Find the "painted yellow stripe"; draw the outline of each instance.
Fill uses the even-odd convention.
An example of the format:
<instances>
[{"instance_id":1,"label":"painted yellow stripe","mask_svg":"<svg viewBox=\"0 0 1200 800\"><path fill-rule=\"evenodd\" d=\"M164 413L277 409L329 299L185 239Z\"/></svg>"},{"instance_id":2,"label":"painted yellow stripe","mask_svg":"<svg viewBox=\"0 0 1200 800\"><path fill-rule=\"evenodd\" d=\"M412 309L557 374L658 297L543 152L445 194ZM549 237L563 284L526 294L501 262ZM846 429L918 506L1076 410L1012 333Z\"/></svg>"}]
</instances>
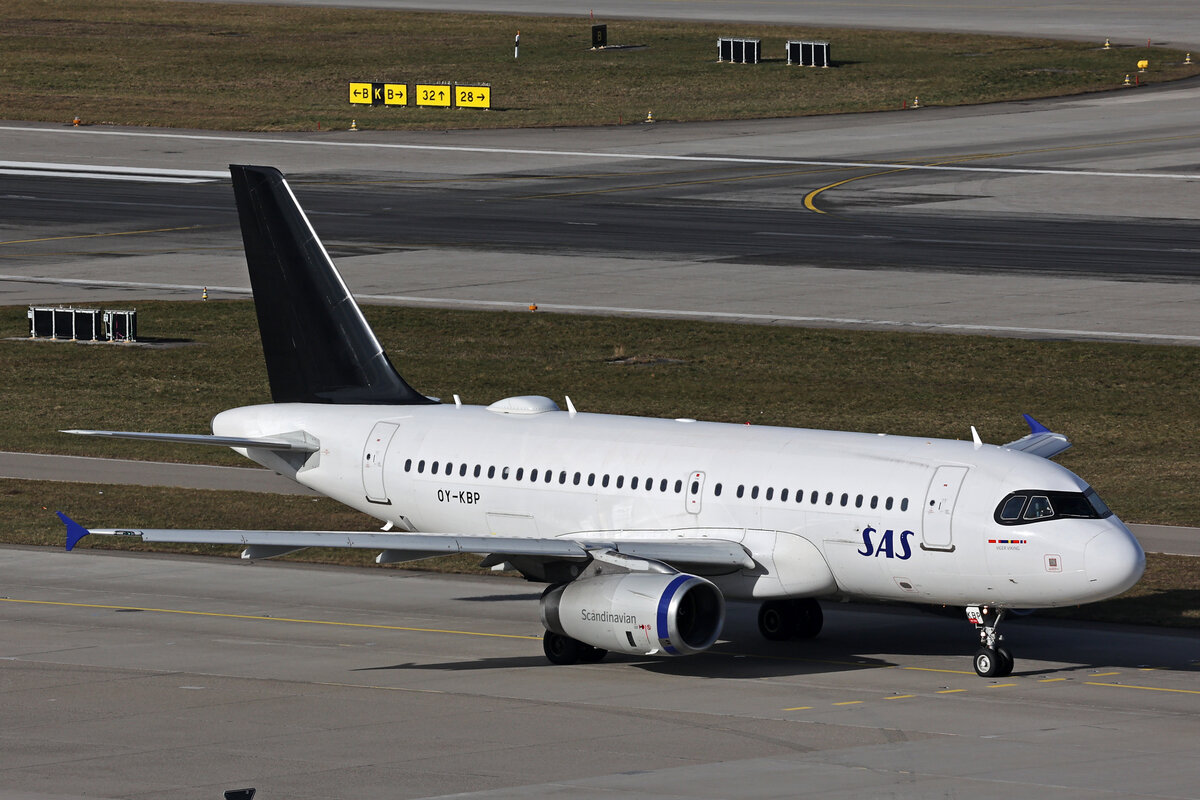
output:
<instances>
[{"instance_id":1,"label":"painted yellow stripe","mask_svg":"<svg viewBox=\"0 0 1200 800\"><path fill-rule=\"evenodd\" d=\"M371 689L413 693L440 694L446 694L446 692L440 690L426 689L419 689L403 687L362 684L345 683L335 682L323 682L319 681L313 683L317 685L344 688Z\"/></svg>"},{"instance_id":2,"label":"painted yellow stripe","mask_svg":"<svg viewBox=\"0 0 1200 800\"><path fill-rule=\"evenodd\" d=\"M919 671L954 674L971 675L976 674L972 671L933 668L906 666L899 667L899 669L915 671Z\"/></svg>"},{"instance_id":3,"label":"painted yellow stripe","mask_svg":"<svg viewBox=\"0 0 1200 800\"><path fill-rule=\"evenodd\" d=\"M1039 679L1038 682L1042 683L1046 683L1064 681L1068 679L1061 677L1057 677L1055 678Z\"/></svg>"},{"instance_id":4,"label":"painted yellow stripe","mask_svg":"<svg viewBox=\"0 0 1200 800\"><path fill-rule=\"evenodd\" d=\"M9 603L112 610L132 610L146 612L220 618L316 625L411 632L435 633L485 637L530 640L541 640L541 636L531 636L445 629L437 629L373 624L263 616L259 615L245 615L171 609L149 608L144 607L28 600L8 598L0 598Z\"/></svg>"},{"instance_id":5,"label":"painted yellow stripe","mask_svg":"<svg viewBox=\"0 0 1200 800\"><path fill-rule=\"evenodd\" d=\"M1093 673L1092 677L1102 677L1109 676L1118 675L1121 673L1118 671L1111 671L1113 672L1097 673Z\"/></svg>"},{"instance_id":6,"label":"painted yellow stripe","mask_svg":"<svg viewBox=\"0 0 1200 800\"><path fill-rule=\"evenodd\" d=\"M944 690L937 690L936 693L939 694L943 694L958 693L968 691L965 689L948 689Z\"/></svg>"},{"instance_id":7,"label":"painted yellow stripe","mask_svg":"<svg viewBox=\"0 0 1200 800\"><path fill-rule=\"evenodd\" d=\"M907 694L909 695L900 695L886 696L882 699L886 700L890 700L907 699L915 697L915 695Z\"/></svg>"},{"instance_id":8,"label":"painted yellow stripe","mask_svg":"<svg viewBox=\"0 0 1200 800\"><path fill-rule=\"evenodd\" d=\"M19 240L0 241L0 245L42 242L75 239L97 238L167 232L195 229L202 227L197 225L165 228L114 232L94 234L72 235Z\"/></svg>"},{"instance_id":9,"label":"painted yellow stripe","mask_svg":"<svg viewBox=\"0 0 1200 800\"><path fill-rule=\"evenodd\" d=\"M810 710L814 707L808 706L802 706L804 707L799 707L787 708L783 711L793 711L806 710Z\"/></svg>"},{"instance_id":10,"label":"painted yellow stripe","mask_svg":"<svg viewBox=\"0 0 1200 800\"><path fill-rule=\"evenodd\" d=\"M1000 688L1013 687L1019 685L1015 683L1007 683L1005 684L995 684L987 686L986 688Z\"/></svg>"},{"instance_id":11,"label":"painted yellow stripe","mask_svg":"<svg viewBox=\"0 0 1200 800\"><path fill-rule=\"evenodd\" d=\"M834 706L845 706L859 704L861 704L865 701L858 700L854 701L848 701L833 703Z\"/></svg>"},{"instance_id":12,"label":"painted yellow stripe","mask_svg":"<svg viewBox=\"0 0 1200 800\"><path fill-rule=\"evenodd\" d=\"M1144 686L1098 682L1084 682L1088 685L1114 688L1133 689L1138 690L1197 695L1200 695L1200 690L1176 689L1172 688Z\"/></svg>"},{"instance_id":13,"label":"painted yellow stripe","mask_svg":"<svg viewBox=\"0 0 1200 800\"><path fill-rule=\"evenodd\" d=\"M803 204L806 209L819 214L824 214L828 213L816 207L814 202L817 196L824 192L844 185L849 183L867 178L908 171L904 169L892 169L884 171L866 174L850 178L820 187L808 193L803 200Z\"/></svg>"}]
</instances>

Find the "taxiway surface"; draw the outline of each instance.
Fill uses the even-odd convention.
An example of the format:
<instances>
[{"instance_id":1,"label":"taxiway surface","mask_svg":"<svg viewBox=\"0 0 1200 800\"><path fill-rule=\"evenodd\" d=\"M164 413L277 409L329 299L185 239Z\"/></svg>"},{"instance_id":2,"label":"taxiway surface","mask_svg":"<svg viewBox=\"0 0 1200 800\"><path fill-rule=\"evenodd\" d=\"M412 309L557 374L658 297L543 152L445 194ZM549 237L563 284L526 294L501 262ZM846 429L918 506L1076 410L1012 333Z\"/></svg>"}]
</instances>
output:
<instances>
[{"instance_id":1,"label":"taxiway surface","mask_svg":"<svg viewBox=\"0 0 1200 800\"><path fill-rule=\"evenodd\" d=\"M278 164L290 177L353 289L364 301L519 309L707 318L762 323L935 330L1060 338L1107 338L1166 343L1200 343L1199 209L1195 198L1200 86L964 109L800 119L574 130L259 135L0 125L0 144L16 163L41 167L0 170L0 302L115 302L143 296L195 297L205 285L216 296L245 293L247 282L228 186L208 176L188 184L102 179L82 164L214 174L230 162ZM46 176L63 164L75 164L70 176Z\"/></svg>"},{"instance_id":2,"label":"taxiway surface","mask_svg":"<svg viewBox=\"0 0 1200 800\"><path fill-rule=\"evenodd\" d=\"M419 797L476 792L482 797L892 797L1193 798L1200 772L1193 750L1200 727L1200 638L1193 634L1021 619L1006 628L1019 663L1011 679L981 680L969 669L973 635L965 620L846 605L829 607L823 637L803 645L769 646L753 632L752 608L731 606L726 642L702 656L671 660L613 657L595 666L551 667L541 654L536 587L508 579L450 577L395 570L326 569L178 557L0 548L0 573L5 575L0 652L0 784L19 797L213 798L223 789L256 786L260 798Z\"/></svg>"}]
</instances>

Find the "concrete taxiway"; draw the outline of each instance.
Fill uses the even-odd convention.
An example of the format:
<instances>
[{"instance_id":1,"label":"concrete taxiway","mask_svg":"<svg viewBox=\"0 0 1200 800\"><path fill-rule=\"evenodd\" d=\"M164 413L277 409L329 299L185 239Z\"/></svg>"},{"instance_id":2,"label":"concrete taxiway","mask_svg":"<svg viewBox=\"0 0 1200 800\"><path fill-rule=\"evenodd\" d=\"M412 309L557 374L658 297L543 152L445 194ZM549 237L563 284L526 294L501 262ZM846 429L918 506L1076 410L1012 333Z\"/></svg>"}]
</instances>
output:
<instances>
[{"instance_id":1,"label":"concrete taxiway","mask_svg":"<svg viewBox=\"0 0 1200 800\"><path fill-rule=\"evenodd\" d=\"M1200 639L1194 634L1020 619L1005 629L1018 660L1016 674L1003 680L979 679L970 669L973 633L965 621L894 609L830 606L822 638L806 644L768 646L753 631L753 608L731 606L726 642L702 656L672 660L613 658L594 666L551 667L541 654L536 587L508 579L450 577L395 570L324 569L179 557L1 548L0 649L0 784L19 797L213 798L223 789L255 786L260 798L419 797L475 792L482 797L972 797L976 798L1193 797L1200 770L1192 750L1200 728Z\"/></svg>"}]
</instances>

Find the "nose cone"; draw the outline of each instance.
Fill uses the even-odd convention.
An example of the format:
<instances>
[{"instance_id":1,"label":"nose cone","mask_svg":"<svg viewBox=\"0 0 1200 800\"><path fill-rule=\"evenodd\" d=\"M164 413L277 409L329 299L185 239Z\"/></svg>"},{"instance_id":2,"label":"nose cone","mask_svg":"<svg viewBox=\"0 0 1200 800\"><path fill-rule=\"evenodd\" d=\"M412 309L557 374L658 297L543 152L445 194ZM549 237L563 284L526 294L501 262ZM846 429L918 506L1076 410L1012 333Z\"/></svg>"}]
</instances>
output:
<instances>
[{"instance_id":1,"label":"nose cone","mask_svg":"<svg viewBox=\"0 0 1200 800\"><path fill-rule=\"evenodd\" d=\"M1121 522L1113 517L1106 521L1110 524L1107 529L1089 541L1084 551L1084 568L1097 599L1103 599L1115 596L1131 588L1141 577L1145 568L1145 554L1135 537Z\"/></svg>"}]
</instances>

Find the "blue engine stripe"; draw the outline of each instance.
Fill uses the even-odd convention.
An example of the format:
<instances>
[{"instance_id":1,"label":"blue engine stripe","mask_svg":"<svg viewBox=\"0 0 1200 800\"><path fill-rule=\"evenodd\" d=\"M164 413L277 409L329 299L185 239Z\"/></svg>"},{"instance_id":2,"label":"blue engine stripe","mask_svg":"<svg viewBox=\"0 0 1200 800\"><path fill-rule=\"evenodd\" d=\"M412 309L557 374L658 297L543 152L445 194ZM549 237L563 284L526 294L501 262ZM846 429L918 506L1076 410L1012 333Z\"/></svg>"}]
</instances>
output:
<instances>
[{"instance_id":1,"label":"blue engine stripe","mask_svg":"<svg viewBox=\"0 0 1200 800\"><path fill-rule=\"evenodd\" d=\"M670 634L668 622L668 614L670 602L677 591L684 583L691 579L692 575L680 574L667 587L660 598L657 611L657 637L667 653L678 656L678 651L670 645Z\"/></svg>"}]
</instances>

